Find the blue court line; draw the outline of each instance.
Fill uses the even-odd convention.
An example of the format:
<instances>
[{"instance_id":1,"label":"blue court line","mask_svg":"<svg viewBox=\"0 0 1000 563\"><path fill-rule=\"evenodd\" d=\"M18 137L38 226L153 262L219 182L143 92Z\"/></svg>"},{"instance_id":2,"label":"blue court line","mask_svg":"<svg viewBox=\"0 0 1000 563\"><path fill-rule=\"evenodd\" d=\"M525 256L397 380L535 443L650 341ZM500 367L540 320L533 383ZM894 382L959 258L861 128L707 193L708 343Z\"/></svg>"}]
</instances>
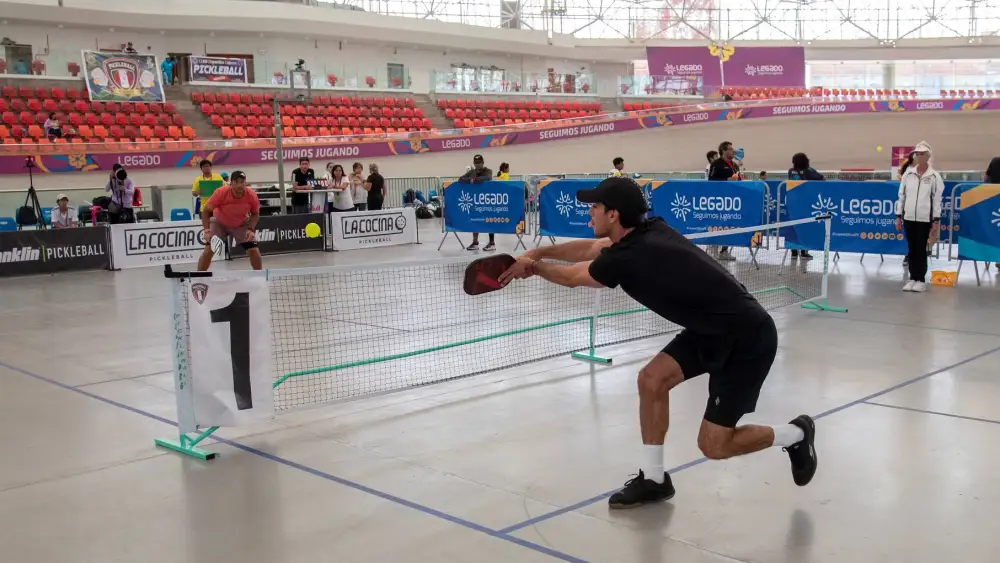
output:
<instances>
[{"instance_id":1,"label":"blue court line","mask_svg":"<svg viewBox=\"0 0 1000 563\"><path fill-rule=\"evenodd\" d=\"M584 560L564 553L508 534L446 513L424 505L407 500L284 458L232 440L213 435L210 439L268 460L388 501L458 525L520 546L571 563L588 563ZM0 361L0 366L40 381L57 387L171 426L176 427L176 422L160 416L52 379Z\"/></svg>"},{"instance_id":2,"label":"blue court line","mask_svg":"<svg viewBox=\"0 0 1000 563\"><path fill-rule=\"evenodd\" d=\"M955 363L905 381L869 395L830 409L814 416L816 420L826 417L846 409L871 400L899 389L924 380L930 377L961 366L989 355L1000 350L1000 346L998 346ZM500 530L501 533L510 534L527 527L532 526L558 516L580 509L608 498L621 488L613 490L566 507L554 510L536 517L517 523ZM699 465L707 461L706 457L702 457L668 470L671 475ZM996 422L983 419L974 419L986 422Z\"/></svg>"},{"instance_id":3,"label":"blue court line","mask_svg":"<svg viewBox=\"0 0 1000 563\"><path fill-rule=\"evenodd\" d=\"M996 420L948 413L917 408L900 406L868 401L865 401L865 404L875 406L912 412L917 413L934 415L958 419L1000 425L1000 420Z\"/></svg>"}]
</instances>

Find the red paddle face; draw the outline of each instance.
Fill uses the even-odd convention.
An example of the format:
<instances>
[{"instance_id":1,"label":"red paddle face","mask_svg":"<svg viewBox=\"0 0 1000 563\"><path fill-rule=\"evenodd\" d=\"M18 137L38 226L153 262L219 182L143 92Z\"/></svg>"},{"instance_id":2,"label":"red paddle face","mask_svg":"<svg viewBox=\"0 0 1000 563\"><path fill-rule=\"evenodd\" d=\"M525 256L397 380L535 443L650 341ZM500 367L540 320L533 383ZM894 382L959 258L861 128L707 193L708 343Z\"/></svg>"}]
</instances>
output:
<instances>
[{"instance_id":1,"label":"red paddle face","mask_svg":"<svg viewBox=\"0 0 1000 563\"><path fill-rule=\"evenodd\" d=\"M478 295L498 290L503 288L498 279L500 275L514 264L515 260L512 256L504 254L478 259L469 264L466 268L463 289L469 295Z\"/></svg>"}]
</instances>

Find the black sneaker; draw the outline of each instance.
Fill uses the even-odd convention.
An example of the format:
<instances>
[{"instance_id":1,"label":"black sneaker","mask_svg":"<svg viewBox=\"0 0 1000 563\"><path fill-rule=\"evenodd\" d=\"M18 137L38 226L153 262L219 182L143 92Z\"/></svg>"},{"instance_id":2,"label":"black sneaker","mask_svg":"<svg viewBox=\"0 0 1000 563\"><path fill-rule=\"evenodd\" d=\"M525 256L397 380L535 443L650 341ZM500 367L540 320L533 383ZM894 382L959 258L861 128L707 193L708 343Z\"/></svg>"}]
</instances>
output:
<instances>
[{"instance_id":1,"label":"black sneaker","mask_svg":"<svg viewBox=\"0 0 1000 563\"><path fill-rule=\"evenodd\" d=\"M805 436L803 440L789 447L782 449L788 453L791 463L794 482L799 486L805 486L811 481L817 471L818 459L815 449L815 423L809 415L800 415L789 423L802 429Z\"/></svg>"},{"instance_id":2,"label":"black sneaker","mask_svg":"<svg viewBox=\"0 0 1000 563\"><path fill-rule=\"evenodd\" d=\"M609 508L614 509L623 509L634 508L646 504L662 502L673 498L675 491L668 473L664 472L664 482L661 484L645 478L644 473L640 470L638 475L626 482L622 490L613 494L609 500Z\"/></svg>"},{"instance_id":3,"label":"black sneaker","mask_svg":"<svg viewBox=\"0 0 1000 563\"><path fill-rule=\"evenodd\" d=\"M474 242L468 246L466 250L473 251L480 249L479 248L479 244L478 242Z\"/></svg>"}]
</instances>

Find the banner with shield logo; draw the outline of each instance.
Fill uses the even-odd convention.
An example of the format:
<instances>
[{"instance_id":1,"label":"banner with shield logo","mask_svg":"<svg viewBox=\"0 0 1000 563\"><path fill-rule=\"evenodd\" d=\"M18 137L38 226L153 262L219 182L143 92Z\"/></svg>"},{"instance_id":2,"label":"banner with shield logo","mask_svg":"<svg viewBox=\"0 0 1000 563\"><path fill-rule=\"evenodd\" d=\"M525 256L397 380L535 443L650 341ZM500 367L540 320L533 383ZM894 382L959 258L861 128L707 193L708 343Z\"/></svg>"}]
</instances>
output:
<instances>
[{"instance_id":1,"label":"banner with shield logo","mask_svg":"<svg viewBox=\"0 0 1000 563\"><path fill-rule=\"evenodd\" d=\"M87 87L92 101L125 101L164 102L165 98L161 76L155 55L145 54L112 53L84 50L83 55L83 65Z\"/></svg>"}]
</instances>

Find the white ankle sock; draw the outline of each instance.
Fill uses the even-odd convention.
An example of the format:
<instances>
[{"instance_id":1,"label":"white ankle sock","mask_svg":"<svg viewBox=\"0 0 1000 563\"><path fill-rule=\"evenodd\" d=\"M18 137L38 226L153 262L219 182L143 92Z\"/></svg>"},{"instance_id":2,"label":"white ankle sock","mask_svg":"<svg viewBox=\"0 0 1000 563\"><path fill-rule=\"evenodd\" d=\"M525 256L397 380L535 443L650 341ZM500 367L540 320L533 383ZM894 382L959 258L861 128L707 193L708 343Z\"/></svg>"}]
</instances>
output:
<instances>
[{"instance_id":1,"label":"white ankle sock","mask_svg":"<svg viewBox=\"0 0 1000 563\"><path fill-rule=\"evenodd\" d=\"M778 447L789 447L803 440L805 437L804 431L798 426L790 424L771 426L774 433L774 439L773 446Z\"/></svg>"},{"instance_id":2,"label":"white ankle sock","mask_svg":"<svg viewBox=\"0 0 1000 563\"><path fill-rule=\"evenodd\" d=\"M661 484L664 482L663 449L663 445L643 445L643 462L641 466L645 478Z\"/></svg>"}]
</instances>

